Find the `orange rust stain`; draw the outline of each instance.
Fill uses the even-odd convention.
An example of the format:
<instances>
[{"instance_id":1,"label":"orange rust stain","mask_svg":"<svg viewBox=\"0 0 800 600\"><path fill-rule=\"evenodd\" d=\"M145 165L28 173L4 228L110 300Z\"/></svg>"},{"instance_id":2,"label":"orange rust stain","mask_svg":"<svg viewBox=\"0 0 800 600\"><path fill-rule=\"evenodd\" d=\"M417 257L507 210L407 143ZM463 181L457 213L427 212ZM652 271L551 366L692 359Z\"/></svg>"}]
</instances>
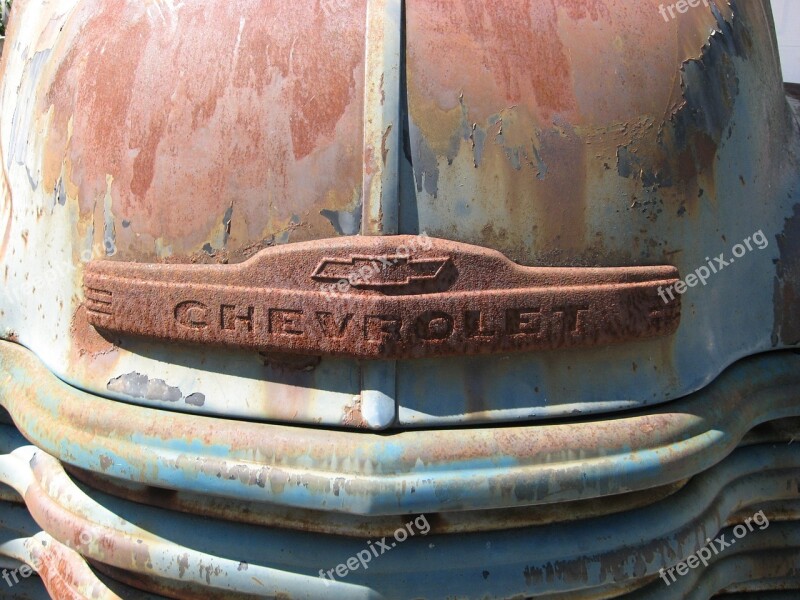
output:
<instances>
[{"instance_id":1,"label":"orange rust stain","mask_svg":"<svg viewBox=\"0 0 800 600\"><path fill-rule=\"evenodd\" d=\"M223 242L214 233L228 208L233 207L227 250L233 251L274 235L295 215L308 215L308 229L297 234L311 238L330 234L327 222L318 216L320 208L341 209L348 205L361 180L365 14L364 0L326 11L319 3L302 4L288 11L277 3L231 2L156 10L152 4L86 0L67 21L51 60L53 72L39 103L39 115L52 114L52 126L45 143L46 185L54 184L66 159L81 205L81 220L103 219L93 208L104 195L107 175L113 176L112 203L116 222L118 256L149 260L160 244L177 256L191 254L209 241L219 251ZM70 118L73 122L72 137L67 134Z\"/></svg>"},{"instance_id":2,"label":"orange rust stain","mask_svg":"<svg viewBox=\"0 0 800 600\"><path fill-rule=\"evenodd\" d=\"M668 24L659 15L660 0L632 3L621 0L537 0L486 4L471 0L437 3L417 1L408 2L408 98L416 172L435 175L438 187L426 209L444 222L465 192L453 184L468 181L476 196L494 198L473 225L464 221L434 234L495 247L524 264L585 264L609 261L609 251L617 252L614 262L631 260L627 248L619 249L595 235L594 206L616 201L627 208L646 185L640 181L614 181L619 146L631 151L635 160L633 178L657 180L660 196L666 200L714 193L716 140L693 135L681 146L671 132L673 114L683 102L682 71L686 61L701 56L716 21L710 8L702 7Z\"/></svg>"},{"instance_id":3,"label":"orange rust stain","mask_svg":"<svg viewBox=\"0 0 800 600\"><path fill-rule=\"evenodd\" d=\"M361 58L361 49L364 39L361 30L333 30L331 20L321 11L316 11L312 23L304 23L306 27L337 39L337 43L333 45L321 45L301 44L294 54L292 100L298 112L291 121L293 145L296 159L303 158L313 151L320 136L330 136L358 87L354 77L354 70ZM332 78L330 73L337 73ZM319 85L326 82L327 86Z\"/></svg>"},{"instance_id":4,"label":"orange rust stain","mask_svg":"<svg viewBox=\"0 0 800 600\"><path fill-rule=\"evenodd\" d=\"M76 311L73 317L70 329L71 335L74 341L74 349L79 357L87 354L94 356L108 353L114 350L115 346L105 338L93 327L88 322L86 309L84 305L80 305Z\"/></svg>"},{"instance_id":5,"label":"orange rust stain","mask_svg":"<svg viewBox=\"0 0 800 600\"><path fill-rule=\"evenodd\" d=\"M437 99L444 109L457 105L457 96L462 90L466 102L477 111L477 118L482 119L503 107L518 103L530 106L534 100L542 121L547 121L552 113L573 110L576 105L571 82L571 67L568 54L558 35L556 5L552 2L529 1L502 3L486 3L475 0L461 0L457 6L428 3L411 3L407 10L411 86L420 88L423 94Z\"/></svg>"},{"instance_id":6,"label":"orange rust stain","mask_svg":"<svg viewBox=\"0 0 800 600\"><path fill-rule=\"evenodd\" d=\"M37 558L38 569L37 573L41 579L46 589L53 598L73 599L77 600L82 597L73 590L72 582L64 576L70 573L74 570L75 565L70 563L65 557L61 556L54 552L43 551Z\"/></svg>"},{"instance_id":7,"label":"orange rust stain","mask_svg":"<svg viewBox=\"0 0 800 600\"><path fill-rule=\"evenodd\" d=\"M559 4L566 9L571 19L575 20L582 19L590 19L593 21L597 21L602 18L607 18L610 14L610 10L605 0L560 0Z\"/></svg>"},{"instance_id":8,"label":"orange rust stain","mask_svg":"<svg viewBox=\"0 0 800 600\"><path fill-rule=\"evenodd\" d=\"M139 151L133 163L133 175L130 185L130 189L134 196L140 199L144 199L153 181L157 148L164 132L165 117L162 113L154 116L149 128L138 141Z\"/></svg>"},{"instance_id":9,"label":"orange rust stain","mask_svg":"<svg viewBox=\"0 0 800 600\"><path fill-rule=\"evenodd\" d=\"M408 3L409 84L412 95L417 93L434 100L443 111L457 106L460 92L473 120L478 122L514 104L526 108L541 126L548 125L556 112L576 125L603 125L609 121L637 118L646 113L663 119L668 108L681 98L679 69L684 61L699 56L715 20L709 8L699 9L666 24L659 14L659 0L630 3L617 0L534 0L485 3L474 0L461 0L452 4L413 2Z\"/></svg>"},{"instance_id":10,"label":"orange rust stain","mask_svg":"<svg viewBox=\"0 0 800 600\"><path fill-rule=\"evenodd\" d=\"M557 34L555 7L552 3L521 2L498 4L468 0L465 7L467 15L465 26L476 44L483 49L483 61L493 75L497 86L504 91L506 103L520 102L531 91L541 109L561 111L574 107L574 98L571 91L569 61L564 47Z\"/></svg>"},{"instance_id":11,"label":"orange rust stain","mask_svg":"<svg viewBox=\"0 0 800 600\"><path fill-rule=\"evenodd\" d=\"M288 84L282 95L291 107L290 126L295 158L299 160L315 151L320 137L331 136L347 107L359 93L361 82L356 79L356 71L363 60L364 28L364 3L353 3L353 12L346 16L345 11L326 11L317 5L296 5L291 11L273 10L263 7L256 13L248 14L248 19L254 19L253 25L243 30L241 40L242 59L237 63L234 84L241 86L254 84L259 87L268 87L276 76L288 79Z\"/></svg>"}]
</instances>

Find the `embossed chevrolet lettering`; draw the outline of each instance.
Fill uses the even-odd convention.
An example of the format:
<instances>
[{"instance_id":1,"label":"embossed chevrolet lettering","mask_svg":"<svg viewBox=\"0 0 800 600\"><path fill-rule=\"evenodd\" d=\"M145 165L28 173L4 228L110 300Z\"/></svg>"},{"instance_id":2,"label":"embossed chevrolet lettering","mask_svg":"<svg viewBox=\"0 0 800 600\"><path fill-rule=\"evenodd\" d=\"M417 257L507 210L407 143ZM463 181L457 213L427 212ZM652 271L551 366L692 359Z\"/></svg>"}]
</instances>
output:
<instances>
[{"instance_id":1,"label":"embossed chevrolet lettering","mask_svg":"<svg viewBox=\"0 0 800 600\"><path fill-rule=\"evenodd\" d=\"M555 336L580 336L586 333L585 323L591 319L592 308L588 304L482 310L467 310L453 314L442 311L425 311L417 315L396 315L358 314L354 312L338 313L318 310L311 311L300 308L276 308L250 305L242 306L223 304L213 307L192 299L177 304L174 311L176 323L187 329L213 329L255 334L263 331L272 336L302 336L340 339L352 334L372 342L394 342L406 336L423 341L444 340L451 337L478 338L496 338L506 336L534 336L551 339Z\"/></svg>"},{"instance_id":2,"label":"embossed chevrolet lettering","mask_svg":"<svg viewBox=\"0 0 800 600\"><path fill-rule=\"evenodd\" d=\"M437 239L417 257L401 257L390 250L407 237L352 237L267 249L239 265L147 265L98 261L88 265L85 282L86 304L90 322L101 329L178 341L241 346L266 351L345 355L361 358L408 358L428 356L543 350L615 343L674 332L680 319L680 302L665 307L657 295L658 286L677 282L678 272L670 266L578 269L521 267L492 250ZM347 278L350 273L377 263L384 266L373 278L365 278L332 301L324 298L319 283Z\"/></svg>"}]
</instances>

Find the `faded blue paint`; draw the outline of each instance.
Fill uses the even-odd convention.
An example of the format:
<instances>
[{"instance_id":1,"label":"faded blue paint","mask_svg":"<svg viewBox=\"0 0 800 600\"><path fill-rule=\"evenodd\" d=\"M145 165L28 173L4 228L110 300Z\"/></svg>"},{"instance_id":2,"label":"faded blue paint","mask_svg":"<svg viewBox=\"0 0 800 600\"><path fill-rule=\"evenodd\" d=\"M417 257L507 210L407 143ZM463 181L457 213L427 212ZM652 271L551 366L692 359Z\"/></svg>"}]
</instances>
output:
<instances>
[{"instance_id":1,"label":"faded blue paint","mask_svg":"<svg viewBox=\"0 0 800 600\"><path fill-rule=\"evenodd\" d=\"M800 415L800 400L795 391L800 383L800 355L790 352L771 353L742 361L705 390L657 411L673 428L639 432L635 421L588 421L553 427L566 442L579 432L596 432L598 447L575 452L567 445L557 452L540 455L525 448L547 432L547 425L510 428L504 452L494 450L494 429L414 431L385 435L360 432L302 431L279 425L246 423L160 411L90 396L55 379L30 353L11 343L0 344L0 367L12 376L0 384L0 400L28 439L70 464L152 485L291 507L340 511L354 514L379 515L509 507L590 498L666 484L705 470L724 458L753 426L771 420ZM86 440L79 437L87 425L71 420L68 408L89 411L98 419L108 418L116 424ZM213 440L227 430L262 439L255 447L237 448ZM638 447L623 439L620 447L603 449L603 432L615 425L639 443ZM448 447L458 438L469 441L470 453L448 457ZM133 422L154 423L146 432L126 429Z\"/></svg>"},{"instance_id":2,"label":"faded blue paint","mask_svg":"<svg viewBox=\"0 0 800 600\"><path fill-rule=\"evenodd\" d=\"M423 598L478 597L506 598L561 593L576 597L609 597L641 586L649 577L687 558L706 544L706 537L732 536L730 518L741 511L754 513L778 502L791 522L758 522L739 543L714 558L712 563L733 558L739 553L768 550L772 566L777 555L794 558L788 563L797 565L800 556L791 549L800 547L800 490L796 475L800 462L800 446L776 439L757 445L745 445L675 493L652 504L620 513L576 520L569 519L535 527L459 535L422 535L422 528L410 527L415 533L369 562L368 569L353 569L343 581L319 587L318 572L334 568L377 540L320 534L285 529L261 527L167 511L88 489L81 491L70 484L51 457L38 457L35 479L46 474L54 489L64 489L62 497L52 496L32 487L30 492L46 505L62 505L76 516L74 527L90 532L96 523L110 528L111 539L148 534L143 543L153 558L153 571L166 580L198 581L194 575L178 575L176 565L168 557L187 555L191 573L197 564L217 565L201 584L209 590L221 588L240 593L252 589L254 576L259 578L266 594L280 584L304 590L307 597ZM81 548L87 557L112 564L126 561L124 557L105 555L97 545ZM631 598L662 596L665 588L653 587L632 593ZM125 563L124 568L134 573L143 568ZM718 580L713 592L726 585ZM692 577L702 577L702 568Z\"/></svg>"}]
</instances>

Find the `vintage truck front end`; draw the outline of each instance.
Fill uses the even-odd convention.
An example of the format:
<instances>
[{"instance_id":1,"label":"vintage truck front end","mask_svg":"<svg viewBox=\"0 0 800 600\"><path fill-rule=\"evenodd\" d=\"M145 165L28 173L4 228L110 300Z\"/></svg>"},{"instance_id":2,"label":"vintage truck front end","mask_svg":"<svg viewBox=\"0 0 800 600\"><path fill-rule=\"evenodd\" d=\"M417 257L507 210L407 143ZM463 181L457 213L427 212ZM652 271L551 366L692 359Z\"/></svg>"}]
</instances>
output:
<instances>
[{"instance_id":1,"label":"vintage truck front end","mask_svg":"<svg viewBox=\"0 0 800 600\"><path fill-rule=\"evenodd\" d=\"M15 0L0 66L0 483L0 596L12 598L711 598L795 598L800 590L800 103L785 94L768 0L441 2L387 0L223 3L162 0Z\"/></svg>"}]
</instances>

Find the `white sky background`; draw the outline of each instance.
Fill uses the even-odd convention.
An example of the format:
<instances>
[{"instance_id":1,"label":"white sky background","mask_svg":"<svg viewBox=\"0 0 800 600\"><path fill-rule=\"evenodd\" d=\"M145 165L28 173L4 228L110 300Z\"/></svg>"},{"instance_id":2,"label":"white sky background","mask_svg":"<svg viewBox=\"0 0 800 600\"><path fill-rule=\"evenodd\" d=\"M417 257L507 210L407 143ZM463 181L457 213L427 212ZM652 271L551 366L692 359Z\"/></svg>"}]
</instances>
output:
<instances>
[{"instance_id":1,"label":"white sky background","mask_svg":"<svg viewBox=\"0 0 800 600\"><path fill-rule=\"evenodd\" d=\"M800 0L771 0L779 44L784 80L789 82L800 83Z\"/></svg>"}]
</instances>

